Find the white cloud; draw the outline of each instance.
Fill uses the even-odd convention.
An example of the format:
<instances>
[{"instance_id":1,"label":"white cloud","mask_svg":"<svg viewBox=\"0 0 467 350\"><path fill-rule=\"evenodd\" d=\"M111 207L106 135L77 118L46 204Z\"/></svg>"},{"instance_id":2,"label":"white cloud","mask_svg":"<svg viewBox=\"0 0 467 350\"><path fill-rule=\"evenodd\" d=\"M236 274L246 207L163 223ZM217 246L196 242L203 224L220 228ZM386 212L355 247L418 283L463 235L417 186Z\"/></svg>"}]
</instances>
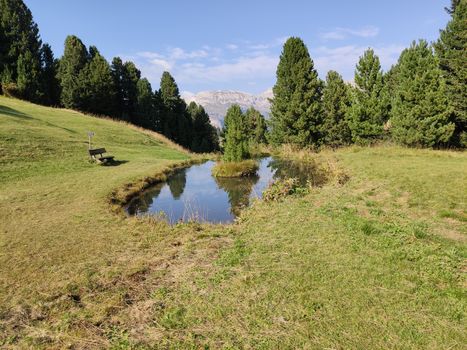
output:
<instances>
[{"instance_id":1,"label":"white cloud","mask_svg":"<svg viewBox=\"0 0 467 350\"><path fill-rule=\"evenodd\" d=\"M154 58L156 59L151 59L149 62L153 65L159 67L160 67L165 70L169 70L172 68L172 64L169 62L163 59Z\"/></svg>"},{"instance_id":2,"label":"white cloud","mask_svg":"<svg viewBox=\"0 0 467 350\"><path fill-rule=\"evenodd\" d=\"M276 48L283 45L289 37L280 37L266 43L258 43L254 44L250 42L247 42L247 48L251 50L254 50L259 51L271 49Z\"/></svg>"},{"instance_id":3,"label":"white cloud","mask_svg":"<svg viewBox=\"0 0 467 350\"><path fill-rule=\"evenodd\" d=\"M152 82L154 88L158 87L162 72L168 70L174 77L182 90L187 88L196 91L203 89L230 89L234 86L239 87L264 88L273 84L280 54L280 46L287 38L280 38L265 44L242 43L236 44L224 44L223 48L204 46L198 50L187 50L176 47L168 48L162 52L139 52L134 55L122 57L133 61L147 78ZM348 81L353 80L355 66L368 46L351 44L334 47L326 45L317 47L309 46L310 54L321 77L323 79L329 70L336 70ZM375 53L379 56L383 69L387 70L395 63L404 47L400 45L374 46ZM364 33L360 30L359 35L370 35L371 31Z\"/></svg>"},{"instance_id":4,"label":"white cloud","mask_svg":"<svg viewBox=\"0 0 467 350\"><path fill-rule=\"evenodd\" d=\"M241 57L231 61L209 66L198 66L194 65L188 66L181 66L175 73L178 80L189 83L193 83L201 81L207 81L220 83L225 82L225 83L230 82L233 80L241 80L248 79L250 82L252 77L258 78L270 76L273 76L277 66L278 58L276 55L261 55L263 56L249 57Z\"/></svg>"},{"instance_id":5,"label":"white cloud","mask_svg":"<svg viewBox=\"0 0 467 350\"><path fill-rule=\"evenodd\" d=\"M325 40L342 40L352 36L364 38L376 37L379 33L379 28L374 26L366 26L359 29L354 29L338 27L332 31L321 33L320 37Z\"/></svg>"},{"instance_id":6,"label":"white cloud","mask_svg":"<svg viewBox=\"0 0 467 350\"><path fill-rule=\"evenodd\" d=\"M205 50L196 50L188 52L187 52L181 48L175 47L176 48L171 48L167 51L169 51L168 56L169 54L170 59L177 60L181 60L207 57L209 53Z\"/></svg>"},{"instance_id":7,"label":"white cloud","mask_svg":"<svg viewBox=\"0 0 467 350\"><path fill-rule=\"evenodd\" d=\"M236 44L231 43L224 45L224 49L205 45L199 49L190 51L179 47L169 47L163 52L139 52L134 55L124 57L135 62L141 71L143 76L147 77L156 86L163 71L169 70L181 87L185 84L196 85L222 83L226 85L234 81L249 84L256 79L267 79L274 76L279 56L273 49L285 42L286 38L278 38L264 44L260 43L254 44L250 43Z\"/></svg>"},{"instance_id":8,"label":"white cloud","mask_svg":"<svg viewBox=\"0 0 467 350\"><path fill-rule=\"evenodd\" d=\"M255 45L250 45L249 48L253 50L263 50L268 49L272 46L269 44L259 44Z\"/></svg>"},{"instance_id":9,"label":"white cloud","mask_svg":"<svg viewBox=\"0 0 467 350\"><path fill-rule=\"evenodd\" d=\"M146 51L142 52L137 53L137 55L142 57L150 59L159 58L163 58L163 56L158 53Z\"/></svg>"},{"instance_id":10,"label":"white cloud","mask_svg":"<svg viewBox=\"0 0 467 350\"><path fill-rule=\"evenodd\" d=\"M349 80L353 80L354 69L360 57L368 47L362 46L349 45L333 48L322 46L311 50L311 57L312 55L316 67L323 79L328 70L333 70L337 71L343 75L344 79ZM381 46L373 48L376 54L379 58L382 66L385 70L389 69L397 60L404 47L397 45L390 45L388 46Z\"/></svg>"}]
</instances>

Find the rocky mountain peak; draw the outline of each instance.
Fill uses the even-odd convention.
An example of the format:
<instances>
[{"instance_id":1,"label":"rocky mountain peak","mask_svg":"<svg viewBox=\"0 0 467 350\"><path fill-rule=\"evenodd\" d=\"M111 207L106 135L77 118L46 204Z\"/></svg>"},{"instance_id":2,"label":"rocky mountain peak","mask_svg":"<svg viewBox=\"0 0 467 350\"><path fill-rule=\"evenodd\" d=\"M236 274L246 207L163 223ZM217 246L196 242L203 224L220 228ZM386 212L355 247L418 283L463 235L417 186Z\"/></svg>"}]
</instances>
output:
<instances>
[{"instance_id":1,"label":"rocky mountain peak","mask_svg":"<svg viewBox=\"0 0 467 350\"><path fill-rule=\"evenodd\" d=\"M222 127L224 118L228 108L233 104L237 104L244 110L253 107L262 113L267 118L269 117L270 107L270 103L268 99L272 97L272 88L260 94L256 95L243 92L227 90L207 91L203 91L196 94L186 92L182 93L182 97L186 102L188 104L193 101L203 106L209 115L211 119L212 124L218 127Z\"/></svg>"}]
</instances>

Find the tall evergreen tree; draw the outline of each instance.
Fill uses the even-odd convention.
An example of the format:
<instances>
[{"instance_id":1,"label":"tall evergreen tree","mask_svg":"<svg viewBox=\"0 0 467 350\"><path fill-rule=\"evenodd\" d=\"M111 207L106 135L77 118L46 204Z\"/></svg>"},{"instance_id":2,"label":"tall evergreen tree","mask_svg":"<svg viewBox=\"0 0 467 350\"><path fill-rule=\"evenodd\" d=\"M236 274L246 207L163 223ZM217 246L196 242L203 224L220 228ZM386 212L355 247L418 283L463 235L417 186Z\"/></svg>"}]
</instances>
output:
<instances>
[{"instance_id":1,"label":"tall evergreen tree","mask_svg":"<svg viewBox=\"0 0 467 350\"><path fill-rule=\"evenodd\" d=\"M164 115L165 111L164 105L159 90L155 90L153 93L153 97L154 121L154 128L153 130L163 134L163 129L165 117Z\"/></svg>"},{"instance_id":2,"label":"tall evergreen tree","mask_svg":"<svg viewBox=\"0 0 467 350\"><path fill-rule=\"evenodd\" d=\"M26 52L20 54L18 58L17 65L17 83L16 83L18 91L20 97L30 101L36 102L40 102L42 96L40 83L41 77L41 70L40 62L35 55L28 50L24 51Z\"/></svg>"},{"instance_id":3,"label":"tall evergreen tree","mask_svg":"<svg viewBox=\"0 0 467 350\"><path fill-rule=\"evenodd\" d=\"M141 77L141 72L136 67L133 62L127 62L123 63L120 57L115 57L112 61L111 70L116 94L115 101L116 111L113 113L116 118L137 123L136 117L136 113L138 96L138 89L137 84Z\"/></svg>"},{"instance_id":4,"label":"tall evergreen tree","mask_svg":"<svg viewBox=\"0 0 467 350\"><path fill-rule=\"evenodd\" d=\"M225 118L226 122L224 153L223 159L226 161L240 161L249 158L249 147L248 130L247 130L245 117L239 105L235 104L228 108Z\"/></svg>"},{"instance_id":5,"label":"tall evergreen tree","mask_svg":"<svg viewBox=\"0 0 467 350\"><path fill-rule=\"evenodd\" d=\"M249 139L253 142L257 144L264 143L266 142L266 134L267 128L266 121L263 115L259 111L252 107L250 107L245 114L245 118L247 126L247 129L249 133Z\"/></svg>"},{"instance_id":6,"label":"tall evergreen tree","mask_svg":"<svg viewBox=\"0 0 467 350\"><path fill-rule=\"evenodd\" d=\"M454 130L454 124L450 122L450 110L446 96L446 86L436 59L431 48L426 41L422 40L418 43L413 42L410 47L402 52L398 64L397 86L393 106L391 120L391 133L397 142L411 146L419 146L430 147L437 146L447 143L451 137Z\"/></svg>"},{"instance_id":7,"label":"tall evergreen tree","mask_svg":"<svg viewBox=\"0 0 467 350\"><path fill-rule=\"evenodd\" d=\"M187 112L191 117L192 121L191 144L190 149L195 152L203 153L204 152L211 152L217 150L218 146L217 133L215 129L211 124L209 116L201 105L197 105L195 102L191 102L187 108Z\"/></svg>"},{"instance_id":8,"label":"tall evergreen tree","mask_svg":"<svg viewBox=\"0 0 467 350\"><path fill-rule=\"evenodd\" d=\"M3 83L16 83L18 78L18 73L22 74L20 83L23 84L33 76L36 80L36 71L40 66L40 51L41 43L38 26L34 21L31 12L27 7L22 0L0 0L0 27L1 31L0 52L2 59L0 62L0 78ZM39 83L38 81L32 81L35 87L25 87L24 85L20 88L27 94L35 92ZM29 68L35 72L28 72ZM33 98L37 99L39 97L34 95ZM21 66L18 69L18 62Z\"/></svg>"},{"instance_id":9,"label":"tall evergreen tree","mask_svg":"<svg viewBox=\"0 0 467 350\"><path fill-rule=\"evenodd\" d=\"M467 66L466 62L467 50L467 0L453 0L450 12L453 16L445 29L441 31L439 40L435 45L436 52L439 58L440 64L446 83L447 92L450 103L453 109L453 118L456 126L452 141L455 145L467 147Z\"/></svg>"},{"instance_id":10,"label":"tall evergreen tree","mask_svg":"<svg viewBox=\"0 0 467 350\"><path fill-rule=\"evenodd\" d=\"M123 86L124 95L123 108L123 118L130 121L134 122L135 115L137 106L137 98L138 92L137 85L139 80L141 76L141 72L137 69L134 63L130 61L124 63L123 78L122 82Z\"/></svg>"},{"instance_id":11,"label":"tall evergreen tree","mask_svg":"<svg viewBox=\"0 0 467 350\"><path fill-rule=\"evenodd\" d=\"M148 129L157 130L158 126L158 122L154 103L154 96L150 82L146 78L142 78L137 83L137 100L136 107L135 120L136 124Z\"/></svg>"},{"instance_id":12,"label":"tall evergreen tree","mask_svg":"<svg viewBox=\"0 0 467 350\"><path fill-rule=\"evenodd\" d=\"M60 85L59 81L57 77L58 73L59 62L55 59L51 48L49 44L44 44L41 49L41 64L42 62L41 73L42 92L43 94L42 99L42 103L53 106L58 106L60 103Z\"/></svg>"},{"instance_id":13,"label":"tall evergreen tree","mask_svg":"<svg viewBox=\"0 0 467 350\"><path fill-rule=\"evenodd\" d=\"M186 111L186 103L181 99L178 87L174 79L169 72L164 72L161 78L160 89L159 91L164 107L163 134L178 143L184 146L189 146L191 142L189 132L191 125L191 120Z\"/></svg>"},{"instance_id":14,"label":"tall evergreen tree","mask_svg":"<svg viewBox=\"0 0 467 350\"><path fill-rule=\"evenodd\" d=\"M66 38L64 53L60 61L59 70L59 76L61 88L61 102L64 107L69 108L80 109L83 103L81 93L80 79L79 78L81 70L85 67L88 61L88 53L86 48L82 42L78 37L71 35Z\"/></svg>"},{"instance_id":15,"label":"tall evergreen tree","mask_svg":"<svg viewBox=\"0 0 467 350\"><path fill-rule=\"evenodd\" d=\"M345 145L351 143L351 134L348 122L348 115L351 104L350 93L350 88L343 80L340 74L335 71L329 71L326 78L326 83L323 92L323 106L324 114L323 129L324 143L333 147Z\"/></svg>"},{"instance_id":16,"label":"tall evergreen tree","mask_svg":"<svg viewBox=\"0 0 467 350\"><path fill-rule=\"evenodd\" d=\"M113 114L115 118L119 119L123 118L124 101L125 95L123 84L124 66L122 61L120 57L116 57L112 59L111 67L111 71L115 89L115 110Z\"/></svg>"},{"instance_id":17,"label":"tall evergreen tree","mask_svg":"<svg viewBox=\"0 0 467 350\"><path fill-rule=\"evenodd\" d=\"M367 143L382 136L384 123L388 120L388 98L385 94L383 75L379 59L372 49L368 49L360 59L356 67L355 76L355 82L356 86L352 92L352 108L350 109L349 124L351 131L353 141L359 143Z\"/></svg>"},{"instance_id":18,"label":"tall evergreen tree","mask_svg":"<svg viewBox=\"0 0 467 350\"><path fill-rule=\"evenodd\" d=\"M82 110L101 115L111 115L115 109L114 103L115 101L115 88L109 63L106 60L99 52L96 47L92 46L90 49L90 60L79 73L78 82L80 89L80 107Z\"/></svg>"},{"instance_id":19,"label":"tall evergreen tree","mask_svg":"<svg viewBox=\"0 0 467 350\"><path fill-rule=\"evenodd\" d=\"M271 127L270 138L273 144L291 143L303 146L311 144L318 144L320 140L320 125L322 121L322 110L321 106L322 84L315 69L307 48L301 39L293 37L288 39L284 45L276 73L277 80L273 90L274 97L271 101Z\"/></svg>"}]
</instances>

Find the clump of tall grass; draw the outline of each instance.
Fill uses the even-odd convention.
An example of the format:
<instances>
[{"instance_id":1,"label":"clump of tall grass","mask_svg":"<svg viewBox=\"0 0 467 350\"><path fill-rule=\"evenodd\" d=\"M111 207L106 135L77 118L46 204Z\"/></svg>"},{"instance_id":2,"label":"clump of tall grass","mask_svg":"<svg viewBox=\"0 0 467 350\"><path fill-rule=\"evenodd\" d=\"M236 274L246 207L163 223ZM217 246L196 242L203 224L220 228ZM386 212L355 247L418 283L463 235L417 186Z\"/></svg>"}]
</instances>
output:
<instances>
[{"instance_id":1,"label":"clump of tall grass","mask_svg":"<svg viewBox=\"0 0 467 350\"><path fill-rule=\"evenodd\" d=\"M254 160L251 159L238 162L230 162L220 161L213 167L212 171L212 175L216 177L238 177L251 176L255 175L259 168L258 162Z\"/></svg>"},{"instance_id":2,"label":"clump of tall grass","mask_svg":"<svg viewBox=\"0 0 467 350\"><path fill-rule=\"evenodd\" d=\"M279 180L272 183L270 185L263 193L263 200L267 202L270 201L278 201L290 195L297 194L306 194L311 186L304 187L300 186L299 181L295 178L286 178L288 179Z\"/></svg>"},{"instance_id":3,"label":"clump of tall grass","mask_svg":"<svg viewBox=\"0 0 467 350\"><path fill-rule=\"evenodd\" d=\"M351 178L339 163L335 155L335 151L328 149L323 149L319 152L311 148L300 148L294 145L288 144L284 144L274 150L273 152L276 156L302 162L312 162L316 164L316 176L322 179L321 183L335 183L341 185L347 182Z\"/></svg>"}]
</instances>

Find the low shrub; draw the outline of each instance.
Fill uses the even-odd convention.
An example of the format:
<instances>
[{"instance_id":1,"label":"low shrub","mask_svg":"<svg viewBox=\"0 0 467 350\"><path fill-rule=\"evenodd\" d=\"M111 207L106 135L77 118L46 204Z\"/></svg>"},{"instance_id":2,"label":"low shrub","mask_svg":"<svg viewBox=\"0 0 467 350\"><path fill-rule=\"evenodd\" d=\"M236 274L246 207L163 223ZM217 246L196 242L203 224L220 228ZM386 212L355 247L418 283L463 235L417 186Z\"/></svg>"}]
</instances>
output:
<instances>
[{"instance_id":1,"label":"low shrub","mask_svg":"<svg viewBox=\"0 0 467 350\"><path fill-rule=\"evenodd\" d=\"M213 167L212 172L213 176L218 177L236 177L251 176L255 175L258 169L259 169L258 162L254 160L245 160L240 162L222 162L224 161L219 162Z\"/></svg>"},{"instance_id":2,"label":"low shrub","mask_svg":"<svg viewBox=\"0 0 467 350\"><path fill-rule=\"evenodd\" d=\"M308 187L300 187L299 182L296 178L286 178L288 179L279 180L271 183L269 187L264 191L262 196L264 201L278 201L290 195L297 194L306 194L308 191Z\"/></svg>"},{"instance_id":3,"label":"low shrub","mask_svg":"<svg viewBox=\"0 0 467 350\"><path fill-rule=\"evenodd\" d=\"M1 89L0 89L3 94L4 95L8 97L19 98L20 96L20 92L16 84L14 83L2 83L1 85Z\"/></svg>"}]
</instances>

